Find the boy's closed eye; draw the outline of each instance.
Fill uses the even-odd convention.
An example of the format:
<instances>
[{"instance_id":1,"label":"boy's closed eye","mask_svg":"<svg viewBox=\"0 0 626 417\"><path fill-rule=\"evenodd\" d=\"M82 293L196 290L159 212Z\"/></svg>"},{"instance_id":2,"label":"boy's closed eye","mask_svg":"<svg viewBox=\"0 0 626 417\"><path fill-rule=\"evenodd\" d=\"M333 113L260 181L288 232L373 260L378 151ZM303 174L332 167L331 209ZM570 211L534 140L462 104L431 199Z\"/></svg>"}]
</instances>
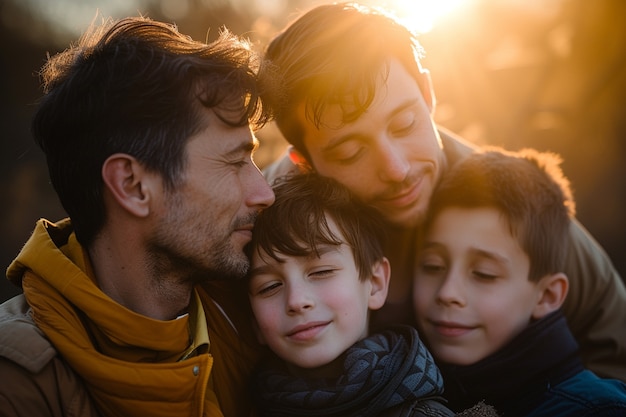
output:
<instances>
[{"instance_id":1,"label":"boy's closed eye","mask_svg":"<svg viewBox=\"0 0 626 417\"><path fill-rule=\"evenodd\" d=\"M321 269L313 271L309 274L310 277L315 278L327 278L333 276L338 270L338 268L326 267L323 269Z\"/></svg>"},{"instance_id":2,"label":"boy's closed eye","mask_svg":"<svg viewBox=\"0 0 626 417\"><path fill-rule=\"evenodd\" d=\"M272 295L278 292L283 285L283 282L276 275L268 273L255 273L250 276L248 286L248 291L250 296L254 297L258 296L265 297Z\"/></svg>"},{"instance_id":3,"label":"boy's closed eye","mask_svg":"<svg viewBox=\"0 0 626 417\"><path fill-rule=\"evenodd\" d=\"M442 274L446 271L447 267L443 264L437 263L420 263L419 265L419 269L421 273L428 274Z\"/></svg>"},{"instance_id":4,"label":"boy's closed eye","mask_svg":"<svg viewBox=\"0 0 626 417\"><path fill-rule=\"evenodd\" d=\"M418 271L423 274L432 275L441 275L446 273L448 269L448 263L443 255L439 251L430 249L426 249L419 258L418 263Z\"/></svg>"},{"instance_id":5,"label":"boy's closed eye","mask_svg":"<svg viewBox=\"0 0 626 417\"><path fill-rule=\"evenodd\" d=\"M492 281L498 278L500 276L499 275L492 273L487 272L478 270L473 270L472 273L473 276L481 280Z\"/></svg>"},{"instance_id":6,"label":"boy's closed eye","mask_svg":"<svg viewBox=\"0 0 626 417\"><path fill-rule=\"evenodd\" d=\"M277 281L273 281L265 284L259 288L256 292L257 295L262 296L269 296L274 294L277 293L282 286L282 282Z\"/></svg>"}]
</instances>

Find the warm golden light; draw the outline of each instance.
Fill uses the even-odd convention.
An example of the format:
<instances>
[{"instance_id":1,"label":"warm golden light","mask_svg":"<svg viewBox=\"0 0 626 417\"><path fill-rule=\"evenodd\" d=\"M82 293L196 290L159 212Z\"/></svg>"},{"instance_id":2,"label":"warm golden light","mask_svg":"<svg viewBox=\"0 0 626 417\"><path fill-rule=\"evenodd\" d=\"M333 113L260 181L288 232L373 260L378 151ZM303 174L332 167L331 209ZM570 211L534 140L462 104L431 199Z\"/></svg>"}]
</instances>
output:
<instances>
[{"instance_id":1,"label":"warm golden light","mask_svg":"<svg viewBox=\"0 0 626 417\"><path fill-rule=\"evenodd\" d=\"M471 0L389 0L385 6L393 10L395 15L408 27L412 30L419 33L425 33L429 31L445 16L466 6Z\"/></svg>"}]
</instances>

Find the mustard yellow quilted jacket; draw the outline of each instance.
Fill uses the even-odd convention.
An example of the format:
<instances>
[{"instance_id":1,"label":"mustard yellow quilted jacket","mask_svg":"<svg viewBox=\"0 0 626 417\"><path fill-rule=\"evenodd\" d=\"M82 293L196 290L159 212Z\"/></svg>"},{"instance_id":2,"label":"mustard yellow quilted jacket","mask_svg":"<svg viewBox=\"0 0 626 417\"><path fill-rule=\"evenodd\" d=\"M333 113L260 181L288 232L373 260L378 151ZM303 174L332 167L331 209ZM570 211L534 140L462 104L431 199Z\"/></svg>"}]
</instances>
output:
<instances>
[{"instance_id":1,"label":"mustard yellow quilted jacket","mask_svg":"<svg viewBox=\"0 0 626 417\"><path fill-rule=\"evenodd\" d=\"M246 293L226 283L212 284L196 288L204 309L210 342L209 352L181 361L176 360L189 344L188 317L169 321L159 321L135 313L115 302L98 289L90 275L86 254L76 240L68 219L55 224L40 219L28 242L7 270L7 277L16 284L21 283L24 293L0 308L0 372L3 376L0 388L0 409L15 411L5 415L155 416L250 416L247 386L249 375L258 357L259 348L254 338L244 300Z\"/></svg>"}]
</instances>

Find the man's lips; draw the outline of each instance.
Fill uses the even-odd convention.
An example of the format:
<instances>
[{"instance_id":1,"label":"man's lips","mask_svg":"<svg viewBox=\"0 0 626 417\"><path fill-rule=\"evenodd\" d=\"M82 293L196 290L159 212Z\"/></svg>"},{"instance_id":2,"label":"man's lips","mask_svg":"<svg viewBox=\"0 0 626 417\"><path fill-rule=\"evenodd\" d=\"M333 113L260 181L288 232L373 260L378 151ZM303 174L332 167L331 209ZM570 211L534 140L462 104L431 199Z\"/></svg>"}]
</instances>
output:
<instances>
[{"instance_id":1,"label":"man's lips","mask_svg":"<svg viewBox=\"0 0 626 417\"><path fill-rule=\"evenodd\" d=\"M249 237L250 239L252 236L253 224L247 224L245 225L239 226L233 231L235 232L243 234Z\"/></svg>"},{"instance_id":2,"label":"man's lips","mask_svg":"<svg viewBox=\"0 0 626 417\"><path fill-rule=\"evenodd\" d=\"M408 186L397 192L393 194L383 195L378 197L378 199L382 204L398 207L402 207L413 204L418 198L421 191L421 186L424 177L422 176Z\"/></svg>"},{"instance_id":3,"label":"man's lips","mask_svg":"<svg viewBox=\"0 0 626 417\"><path fill-rule=\"evenodd\" d=\"M245 235L245 236L249 241L252 237L252 233L254 226L258 213L256 212L252 212L245 216L240 218L234 223L233 232L234 233Z\"/></svg>"},{"instance_id":4,"label":"man's lips","mask_svg":"<svg viewBox=\"0 0 626 417\"><path fill-rule=\"evenodd\" d=\"M287 337L293 340L298 341L304 341L311 340L325 329L329 325L330 321L318 321L314 322L311 322L296 326L287 333Z\"/></svg>"}]
</instances>

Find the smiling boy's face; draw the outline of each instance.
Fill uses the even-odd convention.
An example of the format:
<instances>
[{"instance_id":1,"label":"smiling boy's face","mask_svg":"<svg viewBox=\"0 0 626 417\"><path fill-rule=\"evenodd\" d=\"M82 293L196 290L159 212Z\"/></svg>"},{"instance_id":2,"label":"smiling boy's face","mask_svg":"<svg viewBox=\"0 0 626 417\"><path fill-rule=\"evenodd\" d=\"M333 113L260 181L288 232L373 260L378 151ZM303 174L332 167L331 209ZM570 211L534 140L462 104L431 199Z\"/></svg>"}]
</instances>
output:
<instances>
[{"instance_id":1,"label":"smiling boy's face","mask_svg":"<svg viewBox=\"0 0 626 417\"><path fill-rule=\"evenodd\" d=\"M337 245L318 245L319 257L314 254L304 257L281 256L281 263L266 254L255 251L252 258L252 271L249 283L249 298L260 332L260 337L279 357L300 368L317 368L333 361L352 345L368 334L368 310L381 307L386 295L387 283L384 283L384 293L381 300L380 286L378 277L360 280L351 248L345 244ZM333 220L328 218L329 226L335 236L342 236ZM378 274L379 265L374 267L374 275Z\"/></svg>"},{"instance_id":2,"label":"smiling boy's face","mask_svg":"<svg viewBox=\"0 0 626 417\"><path fill-rule=\"evenodd\" d=\"M472 364L488 356L501 348L529 324L541 295L539 284L528 280L530 265L529 258L509 231L507 223L497 210L492 208L477 208L467 209L452 207L443 210L436 218L428 232L419 256L414 288L414 298L415 312L421 332L428 342L434 356L443 362L462 365Z\"/></svg>"}]
</instances>

